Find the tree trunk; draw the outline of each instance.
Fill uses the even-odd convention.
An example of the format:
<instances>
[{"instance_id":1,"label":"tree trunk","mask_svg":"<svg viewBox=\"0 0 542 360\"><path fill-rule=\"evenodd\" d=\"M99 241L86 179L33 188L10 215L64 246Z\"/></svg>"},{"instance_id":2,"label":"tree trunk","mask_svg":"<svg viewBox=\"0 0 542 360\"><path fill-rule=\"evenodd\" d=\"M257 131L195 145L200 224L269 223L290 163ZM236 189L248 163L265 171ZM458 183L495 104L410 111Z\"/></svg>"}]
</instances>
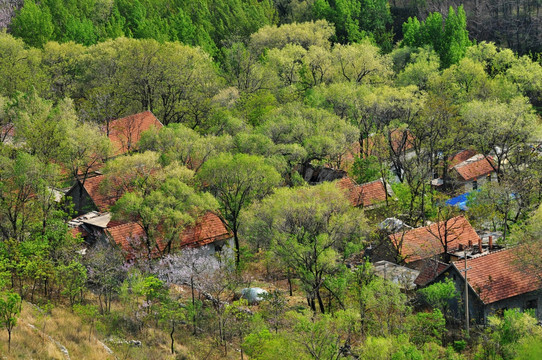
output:
<instances>
[{"instance_id":1,"label":"tree trunk","mask_svg":"<svg viewBox=\"0 0 542 360\"><path fill-rule=\"evenodd\" d=\"M171 353L174 354L174 336L173 336L175 329L175 323L173 320L172 325L172 329L170 334L171 342Z\"/></svg>"},{"instance_id":2,"label":"tree trunk","mask_svg":"<svg viewBox=\"0 0 542 360\"><path fill-rule=\"evenodd\" d=\"M191 289L193 312L193 335L196 335L197 329L197 317L195 303L195 297L194 288L193 277L191 277Z\"/></svg>"},{"instance_id":3,"label":"tree trunk","mask_svg":"<svg viewBox=\"0 0 542 360\"><path fill-rule=\"evenodd\" d=\"M316 295L319 305L321 313L323 314L325 313L325 309L324 304L321 297L319 289L316 290Z\"/></svg>"},{"instance_id":4,"label":"tree trunk","mask_svg":"<svg viewBox=\"0 0 542 360\"><path fill-rule=\"evenodd\" d=\"M240 260L240 247L238 235L236 226L233 230L234 235L235 251L235 262L237 270L239 268Z\"/></svg>"},{"instance_id":5,"label":"tree trunk","mask_svg":"<svg viewBox=\"0 0 542 360\"><path fill-rule=\"evenodd\" d=\"M287 278L289 289L289 295L290 297L293 296L292 283L291 279L291 275L290 268L288 268L287 273Z\"/></svg>"}]
</instances>

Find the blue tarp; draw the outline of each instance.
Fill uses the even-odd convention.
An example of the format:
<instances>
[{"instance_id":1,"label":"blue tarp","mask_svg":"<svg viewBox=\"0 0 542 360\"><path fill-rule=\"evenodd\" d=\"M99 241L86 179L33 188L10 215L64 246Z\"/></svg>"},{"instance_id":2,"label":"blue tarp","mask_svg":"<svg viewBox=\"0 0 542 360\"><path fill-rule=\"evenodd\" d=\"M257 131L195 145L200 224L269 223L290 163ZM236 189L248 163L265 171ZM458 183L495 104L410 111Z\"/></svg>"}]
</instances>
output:
<instances>
[{"instance_id":1,"label":"blue tarp","mask_svg":"<svg viewBox=\"0 0 542 360\"><path fill-rule=\"evenodd\" d=\"M448 205L453 206L457 206L462 210L466 211L468 209L467 204L467 198L470 193L465 193L463 194L458 196L450 199L445 202Z\"/></svg>"}]
</instances>

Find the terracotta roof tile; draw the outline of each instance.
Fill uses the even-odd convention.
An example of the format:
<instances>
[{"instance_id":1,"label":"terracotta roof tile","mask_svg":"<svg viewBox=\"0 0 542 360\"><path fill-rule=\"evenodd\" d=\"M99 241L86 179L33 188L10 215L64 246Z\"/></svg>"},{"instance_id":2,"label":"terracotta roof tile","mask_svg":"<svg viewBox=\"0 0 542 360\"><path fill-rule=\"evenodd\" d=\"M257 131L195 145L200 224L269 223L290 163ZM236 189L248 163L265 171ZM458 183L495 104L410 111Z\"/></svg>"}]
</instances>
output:
<instances>
[{"instance_id":1,"label":"terracotta roof tile","mask_svg":"<svg viewBox=\"0 0 542 360\"><path fill-rule=\"evenodd\" d=\"M386 200L386 191L385 186L381 179L371 182L359 185L351 178L346 177L337 181L337 186L341 189L347 191L347 196L353 206L360 206L367 207Z\"/></svg>"},{"instance_id":2,"label":"terracotta roof tile","mask_svg":"<svg viewBox=\"0 0 542 360\"><path fill-rule=\"evenodd\" d=\"M495 171L490 162L493 162L493 160L490 156L486 158L483 154L478 154L454 166L453 168L459 175L464 181L468 181L485 176Z\"/></svg>"},{"instance_id":3,"label":"terracotta roof tile","mask_svg":"<svg viewBox=\"0 0 542 360\"><path fill-rule=\"evenodd\" d=\"M389 237L395 247L399 250L401 255L407 263L416 261L444 253L444 248L439 238L444 241L443 237L447 235L448 251L459 248L460 244L464 245L473 244L477 244L479 237L466 218L462 216L458 216L444 222L443 221L424 227L413 229L404 233L398 233L390 235Z\"/></svg>"},{"instance_id":4,"label":"terracotta roof tile","mask_svg":"<svg viewBox=\"0 0 542 360\"><path fill-rule=\"evenodd\" d=\"M477 152L473 150L467 149L468 150L463 150L454 155L449 161L449 166L447 166L451 169L452 168L458 164L463 162L476 155L478 153Z\"/></svg>"},{"instance_id":5,"label":"terracotta roof tile","mask_svg":"<svg viewBox=\"0 0 542 360\"><path fill-rule=\"evenodd\" d=\"M186 228L180 236L180 241L172 246L172 250L188 247L200 247L220 240L229 239L231 235L226 228L218 216L214 213L208 212L193 226ZM142 227L138 224L134 222L126 223L111 222L107 230L115 243L121 246L128 260L134 259L138 255L137 250L133 248L134 240L137 244L138 239L142 239L145 235ZM165 249L166 244L158 240L158 246L161 252ZM158 253L154 250L153 257L159 257Z\"/></svg>"},{"instance_id":6,"label":"terracotta roof tile","mask_svg":"<svg viewBox=\"0 0 542 360\"><path fill-rule=\"evenodd\" d=\"M122 195L122 194L115 191L111 190L104 192L100 187L100 185L106 177L103 175L97 175L99 176L90 177L86 179L83 186L96 206L100 212L107 212L110 208Z\"/></svg>"},{"instance_id":7,"label":"terracotta roof tile","mask_svg":"<svg viewBox=\"0 0 542 360\"><path fill-rule=\"evenodd\" d=\"M414 283L419 286L424 286L426 285L447 269L449 265L443 262L436 260L432 259L428 259L424 264L419 274Z\"/></svg>"},{"instance_id":8,"label":"terracotta roof tile","mask_svg":"<svg viewBox=\"0 0 542 360\"><path fill-rule=\"evenodd\" d=\"M517 248L511 248L479 256L467 261L469 269L467 275L469 284L485 304L491 303L508 298L540 289L542 284L539 276L533 272L521 269L516 253ZM452 264L459 270L464 269L464 261L457 261ZM464 277L463 273L459 273Z\"/></svg>"},{"instance_id":9,"label":"terracotta roof tile","mask_svg":"<svg viewBox=\"0 0 542 360\"><path fill-rule=\"evenodd\" d=\"M115 156L134 150L143 132L152 128L159 129L163 127L162 123L149 111L144 112L113 120L109 125L109 138L113 145L113 153Z\"/></svg>"}]
</instances>

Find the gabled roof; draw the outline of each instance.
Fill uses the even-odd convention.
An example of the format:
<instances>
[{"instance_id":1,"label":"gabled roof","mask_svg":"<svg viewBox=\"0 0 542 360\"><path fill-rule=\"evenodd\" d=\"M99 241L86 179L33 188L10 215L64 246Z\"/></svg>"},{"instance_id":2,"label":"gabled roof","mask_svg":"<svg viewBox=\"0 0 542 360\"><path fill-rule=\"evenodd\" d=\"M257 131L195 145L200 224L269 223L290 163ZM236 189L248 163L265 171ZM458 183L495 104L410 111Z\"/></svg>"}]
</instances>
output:
<instances>
[{"instance_id":1,"label":"gabled roof","mask_svg":"<svg viewBox=\"0 0 542 360\"><path fill-rule=\"evenodd\" d=\"M467 265L469 269L467 274L468 282L470 286L484 303L488 304L515 296L534 291L542 288L542 283L539 276L532 271L526 271L520 267L519 260L516 255L517 248L509 248L476 257L467 261ZM464 261L458 261L451 264L459 271L465 268ZM459 272L463 278L465 273Z\"/></svg>"},{"instance_id":2,"label":"gabled roof","mask_svg":"<svg viewBox=\"0 0 542 360\"><path fill-rule=\"evenodd\" d=\"M180 241L172 245L172 250L188 247L198 247L202 246L226 239L231 238L231 235L217 215L209 211L199 219L194 226L189 227L184 230L180 236ZM144 229L136 222L122 223L111 222L107 230L110 236L116 244L122 247L126 258L130 260L134 259L138 256L138 252L133 245L145 237ZM166 245L163 241L157 240L158 246L161 252L165 249ZM158 257L158 253L155 250L151 256Z\"/></svg>"},{"instance_id":3,"label":"gabled roof","mask_svg":"<svg viewBox=\"0 0 542 360\"><path fill-rule=\"evenodd\" d=\"M462 216L458 216L445 221L435 223L425 227L416 228L403 233L402 232L390 235L389 237L393 244L398 250L406 263L412 262L438 255L443 254L444 250L442 243L446 240L448 247L448 251L459 248L460 244L465 246L469 245L469 241L473 244L478 243L479 237L466 218ZM446 239L443 238L447 235Z\"/></svg>"},{"instance_id":4,"label":"gabled roof","mask_svg":"<svg viewBox=\"0 0 542 360\"><path fill-rule=\"evenodd\" d=\"M101 212L107 212L110 208L122 195L122 193L119 193L112 189L102 189L100 185L106 177L103 175L97 175L99 176L90 177L86 179L83 186L86 191L97 208ZM78 186L77 184L74 186Z\"/></svg>"},{"instance_id":5,"label":"gabled roof","mask_svg":"<svg viewBox=\"0 0 542 360\"><path fill-rule=\"evenodd\" d=\"M457 153L449 160L449 164L448 166L450 169L476 155L478 153L474 150L468 149L464 150L462 150Z\"/></svg>"},{"instance_id":6,"label":"gabled roof","mask_svg":"<svg viewBox=\"0 0 542 360\"><path fill-rule=\"evenodd\" d=\"M485 176L495 171L490 162L494 160L490 157L486 157L482 154L477 154L458 164L453 167L453 168L459 175L464 181L468 181Z\"/></svg>"},{"instance_id":7,"label":"gabled roof","mask_svg":"<svg viewBox=\"0 0 542 360\"><path fill-rule=\"evenodd\" d=\"M418 276L415 280L414 283L419 286L424 286L428 284L428 283L432 281L449 267L449 265L443 262L433 259L428 259L422 267L420 272Z\"/></svg>"},{"instance_id":8,"label":"gabled roof","mask_svg":"<svg viewBox=\"0 0 542 360\"><path fill-rule=\"evenodd\" d=\"M149 111L146 111L141 113L131 115L111 121L109 125L109 138L113 145L113 154L116 156L136 149L142 133L152 128L159 129L163 127L162 123Z\"/></svg>"},{"instance_id":9,"label":"gabled roof","mask_svg":"<svg viewBox=\"0 0 542 360\"><path fill-rule=\"evenodd\" d=\"M337 181L337 186L341 189L347 191L347 196L353 206L360 206L367 207L386 200L386 187L381 179L375 180L375 181L359 185L351 178L346 177Z\"/></svg>"}]
</instances>

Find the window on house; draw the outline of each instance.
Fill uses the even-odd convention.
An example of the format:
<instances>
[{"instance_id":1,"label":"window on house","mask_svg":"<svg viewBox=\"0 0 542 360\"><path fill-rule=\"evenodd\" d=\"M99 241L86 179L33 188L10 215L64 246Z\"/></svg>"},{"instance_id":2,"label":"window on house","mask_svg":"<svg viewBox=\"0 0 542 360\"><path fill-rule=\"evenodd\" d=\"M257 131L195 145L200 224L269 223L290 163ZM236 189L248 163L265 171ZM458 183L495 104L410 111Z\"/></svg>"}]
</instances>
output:
<instances>
[{"instance_id":1,"label":"window on house","mask_svg":"<svg viewBox=\"0 0 542 360\"><path fill-rule=\"evenodd\" d=\"M477 190L478 188L478 183L476 179L474 179L472 185L473 183L473 190Z\"/></svg>"}]
</instances>

